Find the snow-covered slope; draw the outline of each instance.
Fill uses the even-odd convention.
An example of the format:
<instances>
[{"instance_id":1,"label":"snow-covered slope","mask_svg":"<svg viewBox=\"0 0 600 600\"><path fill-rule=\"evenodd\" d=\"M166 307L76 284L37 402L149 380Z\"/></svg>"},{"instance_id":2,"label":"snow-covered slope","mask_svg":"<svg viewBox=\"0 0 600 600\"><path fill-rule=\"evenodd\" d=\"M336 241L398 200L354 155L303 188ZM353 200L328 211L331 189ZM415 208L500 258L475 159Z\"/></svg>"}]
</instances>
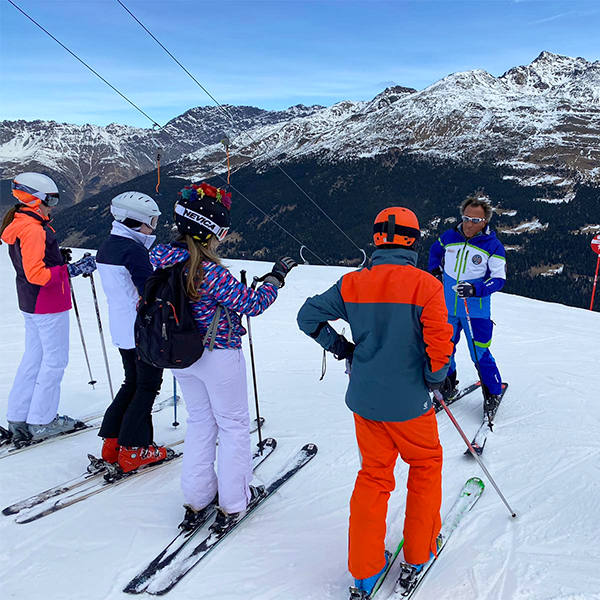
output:
<instances>
[{"instance_id":1,"label":"snow-covered slope","mask_svg":"<svg viewBox=\"0 0 600 600\"><path fill-rule=\"evenodd\" d=\"M597 347L600 314L503 294L494 297L495 340L492 347L503 375L510 385L484 456L489 469L520 516L515 522L488 483L483 497L450 542L416 598L427 600L590 600L600 598L600 551L597 538L598 499L600 495L600 408L597 397L600 382ZM262 414L268 419L265 433L278 439L279 447L257 475L268 479L306 441L319 445L318 456L205 562L167 596L176 600L340 600L346 597L350 578L346 566L348 502L359 465L351 415L343 401L346 379L341 364L330 358L326 378L320 383L321 352L314 342L299 332L294 317L305 298L326 289L348 270L340 268L301 266L292 272L274 307L253 322ZM171 538L183 513L178 462L29 525L16 525L12 518L0 516L0 588L3 598L38 600L123 599L122 588ZM69 478L85 469L87 452L99 453L100 442L92 432L0 460L2 507ZM108 404L108 393L88 281L78 278L75 284L94 373L99 382L95 391L90 388L76 327L72 322L71 359L63 384L62 410L77 417L100 411ZM6 400L23 346L23 328L13 290L13 273L4 248L0 252L2 293L0 412L4 414ZM438 418L444 452L443 511L447 510L467 477L482 476L475 462L463 456L464 444L445 415ZM400 462L397 468L397 490L390 499L388 546L396 545L402 529L407 467ZM458 402L452 410L469 436L475 432L482 416L481 398L474 394ZM164 443L181 438L186 425L173 429L170 411L162 411L156 418L156 439ZM476 379L463 341L458 352L459 375L463 385ZM229 261L234 274L244 267L251 276L265 272L266 263ZM114 381L120 377L119 354L113 347L108 348ZM171 378L167 373L162 397L171 394ZM106 303L100 290L102 313L106 327Z\"/></svg>"},{"instance_id":2,"label":"snow-covered slope","mask_svg":"<svg viewBox=\"0 0 600 600\"><path fill-rule=\"evenodd\" d=\"M251 160L264 167L274 161L287 162L316 156L332 162L368 157L396 150L467 162L490 160L517 171L506 175L529 185L544 182L568 187L579 181L600 181L600 63L543 52L530 65L513 68L499 78L479 69L450 75L421 91L400 87L389 88L368 102L344 101L327 108L298 106L276 112L244 107L219 107L194 108L169 122L163 130L137 129L113 124L105 128L41 122L2 122L0 129L0 176L7 177L18 168L45 168L58 175L77 200L153 169L157 152L162 153L164 162L179 161L174 173L187 177L203 177L226 170L221 139L227 134L232 142L232 163L235 169Z\"/></svg>"}]
</instances>

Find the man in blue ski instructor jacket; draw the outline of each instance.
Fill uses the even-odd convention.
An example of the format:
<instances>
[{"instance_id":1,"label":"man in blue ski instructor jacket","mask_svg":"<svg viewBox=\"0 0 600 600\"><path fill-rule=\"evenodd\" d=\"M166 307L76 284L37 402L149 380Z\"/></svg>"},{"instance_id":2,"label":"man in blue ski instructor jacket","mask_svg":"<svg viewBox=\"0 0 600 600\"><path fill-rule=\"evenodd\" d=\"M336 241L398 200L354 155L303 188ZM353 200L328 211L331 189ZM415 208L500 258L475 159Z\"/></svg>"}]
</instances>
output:
<instances>
[{"instance_id":1,"label":"man in blue ski instructor jacket","mask_svg":"<svg viewBox=\"0 0 600 600\"><path fill-rule=\"evenodd\" d=\"M450 322L454 330L453 339L454 349L448 374L454 389L450 396L456 392L456 364L454 358L461 331L465 329L471 358L475 362L475 351L478 359L481 379L484 386L484 413L490 415L494 414L501 397L502 379L490 350L493 327L491 316L491 295L503 288L506 281L506 254L503 246L489 226L493 212L489 200L485 197L470 196L462 202L460 209L462 219L460 223L444 233L431 247L428 268L431 273L443 281L445 298ZM465 308L465 298L473 330L473 345L471 342Z\"/></svg>"}]
</instances>

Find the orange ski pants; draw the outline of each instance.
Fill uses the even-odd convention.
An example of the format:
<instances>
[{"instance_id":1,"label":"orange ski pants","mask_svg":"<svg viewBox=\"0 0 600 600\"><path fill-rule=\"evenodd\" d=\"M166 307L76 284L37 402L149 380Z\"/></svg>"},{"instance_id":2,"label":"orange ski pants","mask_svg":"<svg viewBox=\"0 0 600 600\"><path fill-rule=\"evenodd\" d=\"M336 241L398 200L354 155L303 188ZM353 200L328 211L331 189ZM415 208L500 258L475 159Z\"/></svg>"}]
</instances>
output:
<instances>
[{"instance_id":1,"label":"orange ski pants","mask_svg":"<svg viewBox=\"0 0 600 600\"><path fill-rule=\"evenodd\" d=\"M442 449L439 439L435 413L433 408L425 414L417 418L403 422L378 422L354 414L357 440L362 461L350 503L349 546L349 570L354 578L363 579L373 576L384 567L387 506L390 495L395 487L394 469L398 455L410 466L407 484L407 497L404 528L404 556L406 561L412 564L419 564L428 561L431 552L437 553L435 541L441 529L440 513L442 496Z\"/></svg>"}]
</instances>

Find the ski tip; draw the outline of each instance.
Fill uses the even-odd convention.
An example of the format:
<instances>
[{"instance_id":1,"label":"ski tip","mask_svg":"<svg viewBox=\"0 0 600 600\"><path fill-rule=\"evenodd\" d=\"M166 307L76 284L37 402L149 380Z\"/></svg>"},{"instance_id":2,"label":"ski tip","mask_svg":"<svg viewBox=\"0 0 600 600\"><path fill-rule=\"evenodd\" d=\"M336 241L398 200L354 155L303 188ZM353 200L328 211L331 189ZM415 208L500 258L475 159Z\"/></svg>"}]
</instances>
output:
<instances>
[{"instance_id":1,"label":"ski tip","mask_svg":"<svg viewBox=\"0 0 600 600\"><path fill-rule=\"evenodd\" d=\"M480 478L476 477L472 477L467 480L464 485L464 488L482 492L485 488L485 484Z\"/></svg>"},{"instance_id":2,"label":"ski tip","mask_svg":"<svg viewBox=\"0 0 600 600\"><path fill-rule=\"evenodd\" d=\"M277 445L277 440L273 438L267 438L262 441L262 448L266 448L266 447L270 448L275 449ZM259 449L261 448L261 444L256 444Z\"/></svg>"},{"instance_id":3,"label":"ski tip","mask_svg":"<svg viewBox=\"0 0 600 600\"><path fill-rule=\"evenodd\" d=\"M318 447L314 444L310 443L303 446L302 449L303 452L311 456L312 456L316 455L318 451Z\"/></svg>"},{"instance_id":4,"label":"ski tip","mask_svg":"<svg viewBox=\"0 0 600 600\"><path fill-rule=\"evenodd\" d=\"M2 510L2 514L6 516L10 516L11 515L16 514L14 510L13 511L11 507L7 507Z\"/></svg>"}]
</instances>

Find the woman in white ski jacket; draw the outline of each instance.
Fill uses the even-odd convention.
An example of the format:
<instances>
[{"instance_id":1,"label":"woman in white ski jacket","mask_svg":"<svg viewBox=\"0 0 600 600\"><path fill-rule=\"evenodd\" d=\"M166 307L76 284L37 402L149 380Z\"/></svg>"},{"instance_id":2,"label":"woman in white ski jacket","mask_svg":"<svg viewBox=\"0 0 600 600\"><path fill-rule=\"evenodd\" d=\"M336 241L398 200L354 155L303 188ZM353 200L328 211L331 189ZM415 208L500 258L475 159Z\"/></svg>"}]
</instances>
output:
<instances>
[{"instance_id":1,"label":"woman in white ski jacket","mask_svg":"<svg viewBox=\"0 0 600 600\"><path fill-rule=\"evenodd\" d=\"M155 267L162 268L186 261L187 289L199 332L205 334L211 325L218 307L221 305L212 352L206 349L201 358L188 368L172 370L182 390L189 416L182 470L181 486L184 494L186 514L180 528L190 529L203 520L206 508L218 503L217 515L213 528L222 531L232 526L244 513L248 505L260 497L261 489L251 486L252 467L245 360L241 347L241 338L246 332L241 322L241 315L255 316L261 314L274 302L288 272L297 264L290 258L279 259L270 273L261 278L263 285L255 291L236 280L222 264L215 250L217 243L227 235L230 223L229 210L231 204L230 193L203 183L186 187L175 207L175 220L180 237L178 242L160 245L151 251L150 260ZM218 478L214 468L217 437L219 441Z\"/></svg>"}]
</instances>

